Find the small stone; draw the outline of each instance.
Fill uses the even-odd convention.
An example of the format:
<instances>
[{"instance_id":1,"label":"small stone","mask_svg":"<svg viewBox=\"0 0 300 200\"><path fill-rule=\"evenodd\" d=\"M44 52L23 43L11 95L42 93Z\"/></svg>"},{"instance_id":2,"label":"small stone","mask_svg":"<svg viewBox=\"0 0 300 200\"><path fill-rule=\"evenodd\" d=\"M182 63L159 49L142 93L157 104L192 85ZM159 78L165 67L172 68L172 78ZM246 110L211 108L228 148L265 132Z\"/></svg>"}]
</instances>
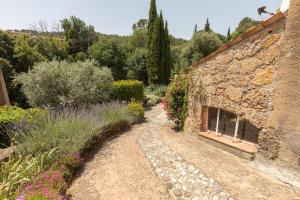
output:
<instances>
[{"instance_id":1,"label":"small stone","mask_svg":"<svg viewBox=\"0 0 300 200\"><path fill-rule=\"evenodd\" d=\"M151 161L153 164L154 160L154 159L152 159Z\"/></svg>"},{"instance_id":2,"label":"small stone","mask_svg":"<svg viewBox=\"0 0 300 200\"><path fill-rule=\"evenodd\" d=\"M182 171L181 174L183 176L187 174L185 171Z\"/></svg>"},{"instance_id":3,"label":"small stone","mask_svg":"<svg viewBox=\"0 0 300 200\"><path fill-rule=\"evenodd\" d=\"M203 173L202 175L201 173L199 177L201 178L204 177Z\"/></svg>"},{"instance_id":4,"label":"small stone","mask_svg":"<svg viewBox=\"0 0 300 200\"><path fill-rule=\"evenodd\" d=\"M174 186L170 183L167 183L166 187L167 185L167 190L170 191L173 187Z\"/></svg>"},{"instance_id":5,"label":"small stone","mask_svg":"<svg viewBox=\"0 0 300 200\"><path fill-rule=\"evenodd\" d=\"M181 190L177 189L174 189L173 193L177 196L181 196L182 194Z\"/></svg>"},{"instance_id":6,"label":"small stone","mask_svg":"<svg viewBox=\"0 0 300 200\"><path fill-rule=\"evenodd\" d=\"M198 174L199 172L198 168L197 170L194 171L194 174Z\"/></svg>"},{"instance_id":7,"label":"small stone","mask_svg":"<svg viewBox=\"0 0 300 200\"><path fill-rule=\"evenodd\" d=\"M200 198L198 197L193 197L192 200L200 200Z\"/></svg>"},{"instance_id":8,"label":"small stone","mask_svg":"<svg viewBox=\"0 0 300 200\"><path fill-rule=\"evenodd\" d=\"M194 167L193 166L189 166L189 170L192 171L194 171Z\"/></svg>"},{"instance_id":9,"label":"small stone","mask_svg":"<svg viewBox=\"0 0 300 200\"><path fill-rule=\"evenodd\" d=\"M211 177L210 179L210 183L213 183L214 181Z\"/></svg>"},{"instance_id":10,"label":"small stone","mask_svg":"<svg viewBox=\"0 0 300 200\"><path fill-rule=\"evenodd\" d=\"M219 200L219 197L217 196L213 196L212 200Z\"/></svg>"},{"instance_id":11,"label":"small stone","mask_svg":"<svg viewBox=\"0 0 300 200\"><path fill-rule=\"evenodd\" d=\"M179 179L178 182L182 184L183 184L183 183L182 179Z\"/></svg>"},{"instance_id":12,"label":"small stone","mask_svg":"<svg viewBox=\"0 0 300 200\"><path fill-rule=\"evenodd\" d=\"M190 197L192 195L191 192L188 191L184 193L185 198L186 197Z\"/></svg>"},{"instance_id":13,"label":"small stone","mask_svg":"<svg viewBox=\"0 0 300 200\"><path fill-rule=\"evenodd\" d=\"M171 180L174 184L175 183L177 182L175 178L172 177Z\"/></svg>"},{"instance_id":14,"label":"small stone","mask_svg":"<svg viewBox=\"0 0 300 200\"><path fill-rule=\"evenodd\" d=\"M165 176L163 178L162 176L162 180L165 182L167 182L171 179L169 177Z\"/></svg>"},{"instance_id":15,"label":"small stone","mask_svg":"<svg viewBox=\"0 0 300 200\"><path fill-rule=\"evenodd\" d=\"M220 195L222 196L226 196L226 193L225 192L221 192Z\"/></svg>"},{"instance_id":16,"label":"small stone","mask_svg":"<svg viewBox=\"0 0 300 200\"><path fill-rule=\"evenodd\" d=\"M207 181L203 181L202 184L204 185L208 185L208 182Z\"/></svg>"},{"instance_id":17,"label":"small stone","mask_svg":"<svg viewBox=\"0 0 300 200\"><path fill-rule=\"evenodd\" d=\"M182 188L183 191L187 191L187 187L183 185Z\"/></svg>"},{"instance_id":18,"label":"small stone","mask_svg":"<svg viewBox=\"0 0 300 200\"><path fill-rule=\"evenodd\" d=\"M158 166L154 163L152 164L154 168L155 167Z\"/></svg>"}]
</instances>

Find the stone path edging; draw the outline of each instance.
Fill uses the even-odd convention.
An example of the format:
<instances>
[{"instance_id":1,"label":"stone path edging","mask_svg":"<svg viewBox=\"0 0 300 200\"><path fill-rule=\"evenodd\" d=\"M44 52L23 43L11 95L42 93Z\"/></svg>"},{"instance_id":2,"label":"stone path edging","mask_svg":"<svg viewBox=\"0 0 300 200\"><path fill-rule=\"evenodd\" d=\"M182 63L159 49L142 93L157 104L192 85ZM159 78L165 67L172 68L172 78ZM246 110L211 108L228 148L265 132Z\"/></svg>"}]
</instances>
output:
<instances>
[{"instance_id":1,"label":"stone path edging","mask_svg":"<svg viewBox=\"0 0 300 200\"><path fill-rule=\"evenodd\" d=\"M150 119L149 118L150 127L142 133L139 139L139 143L147 158L153 168L158 176L165 184L173 199L178 200L233 200L229 193L223 190L222 186L215 180L203 174L199 168L193 164L189 163L176 152L172 151L166 144L164 144L159 134L163 124L167 122L166 115L163 113Z\"/></svg>"}]
</instances>

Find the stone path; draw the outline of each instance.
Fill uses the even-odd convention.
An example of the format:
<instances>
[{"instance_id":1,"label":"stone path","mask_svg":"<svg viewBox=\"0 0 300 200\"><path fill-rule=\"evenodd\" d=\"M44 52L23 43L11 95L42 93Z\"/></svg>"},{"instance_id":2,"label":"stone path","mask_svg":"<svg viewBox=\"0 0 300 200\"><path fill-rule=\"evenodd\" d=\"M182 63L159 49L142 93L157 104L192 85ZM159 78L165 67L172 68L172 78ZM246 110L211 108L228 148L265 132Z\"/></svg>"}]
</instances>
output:
<instances>
[{"instance_id":1,"label":"stone path","mask_svg":"<svg viewBox=\"0 0 300 200\"><path fill-rule=\"evenodd\" d=\"M204 142L196 136L192 134L187 134L177 133L172 130L160 104L151 110L146 112L146 122L134 126L128 131L108 141L102 146L98 146L94 151L90 153L90 157L81 172L68 190L68 194L72 195L72 200L142 200L166 200L170 199L181 200L200 200L204 199L215 200L231 200L235 199L248 200L300 200L300 191L271 177L252 168L252 162L241 159L231 154Z\"/></svg>"},{"instance_id":2,"label":"stone path","mask_svg":"<svg viewBox=\"0 0 300 200\"><path fill-rule=\"evenodd\" d=\"M172 150L165 144L162 141L159 134L161 128L167 121L165 114L162 113L148 120L148 128L140 135L139 143L156 173L165 184L173 199L183 200L187 199L198 200L233 200L227 192L223 190L221 185L213 179L203 174L199 168L187 162L182 157Z\"/></svg>"}]
</instances>

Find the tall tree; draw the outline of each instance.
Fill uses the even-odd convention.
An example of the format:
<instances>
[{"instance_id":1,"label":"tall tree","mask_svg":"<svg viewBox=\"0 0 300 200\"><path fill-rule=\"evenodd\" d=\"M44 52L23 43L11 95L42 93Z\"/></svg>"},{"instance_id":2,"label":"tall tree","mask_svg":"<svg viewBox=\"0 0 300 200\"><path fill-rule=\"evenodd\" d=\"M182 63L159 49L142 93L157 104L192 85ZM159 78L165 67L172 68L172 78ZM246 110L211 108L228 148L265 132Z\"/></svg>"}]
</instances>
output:
<instances>
[{"instance_id":1,"label":"tall tree","mask_svg":"<svg viewBox=\"0 0 300 200\"><path fill-rule=\"evenodd\" d=\"M198 24L195 24L193 33L196 33L198 30Z\"/></svg>"},{"instance_id":2,"label":"tall tree","mask_svg":"<svg viewBox=\"0 0 300 200\"><path fill-rule=\"evenodd\" d=\"M74 16L71 16L70 19L64 19L61 21L62 27L64 31L67 42L68 40L69 48L69 53L72 55L76 54L80 52L87 53L88 48L96 41L96 32L94 31L94 27L90 25L86 25L86 23L82 20Z\"/></svg>"},{"instance_id":3,"label":"tall tree","mask_svg":"<svg viewBox=\"0 0 300 200\"><path fill-rule=\"evenodd\" d=\"M165 28L163 16L162 11L160 11L159 22L160 20L160 28L159 26L160 35L159 37L160 43L159 49L160 53L160 59L159 57L160 62L158 68L159 66L159 72L158 77L159 75L159 83L164 83L164 82L166 78L165 70L166 66L166 43L165 32Z\"/></svg>"},{"instance_id":4,"label":"tall tree","mask_svg":"<svg viewBox=\"0 0 300 200\"><path fill-rule=\"evenodd\" d=\"M168 27L168 23L166 20L165 27L165 32L164 30L165 34L165 82L163 83L168 84L169 82L171 71L171 56L170 39Z\"/></svg>"},{"instance_id":5,"label":"tall tree","mask_svg":"<svg viewBox=\"0 0 300 200\"><path fill-rule=\"evenodd\" d=\"M157 48L157 44L155 42L155 36L157 37L157 27L155 26L158 21L156 2L155 0L151 0L149 12L148 26L147 29L148 34L147 35L148 58L148 80L149 84L157 83L158 79L158 71L157 66L159 58L159 53L160 53Z\"/></svg>"},{"instance_id":6,"label":"tall tree","mask_svg":"<svg viewBox=\"0 0 300 200\"><path fill-rule=\"evenodd\" d=\"M204 30L207 32L210 32L211 31L210 26L209 20L207 17Z\"/></svg>"},{"instance_id":7,"label":"tall tree","mask_svg":"<svg viewBox=\"0 0 300 200\"><path fill-rule=\"evenodd\" d=\"M152 40L152 36L153 34L155 21L157 17L157 11L156 4L156 0L151 0L149 13L148 26L148 44L150 47L150 43Z\"/></svg>"},{"instance_id":8,"label":"tall tree","mask_svg":"<svg viewBox=\"0 0 300 200\"><path fill-rule=\"evenodd\" d=\"M162 12L161 10L159 17L157 14L157 10L156 7L155 0L152 0L150 6L148 25L148 80L149 84L160 84L167 83L169 79L169 75L168 69L170 68L168 63L170 63L169 53L170 45L170 39L166 37L166 29ZM152 21L155 17L154 22Z\"/></svg>"},{"instance_id":9,"label":"tall tree","mask_svg":"<svg viewBox=\"0 0 300 200\"><path fill-rule=\"evenodd\" d=\"M231 33L230 26L228 29L227 35L227 39L230 37Z\"/></svg>"},{"instance_id":10,"label":"tall tree","mask_svg":"<svg viewBox=\"0 0 300 200\"><path fill-rule=\"evenodd\" d=\"M161 47L161 40L160 42L161 33L160 26L161 28L160 18L158 17L156 17L155 22L153 27L153 31L150 42L149 43L148 51L149 55L148 66L148 76L149 84L158 84L160 80L159 75L160 71L159 70L160 63Z\"/></svg>"}]
</instances>

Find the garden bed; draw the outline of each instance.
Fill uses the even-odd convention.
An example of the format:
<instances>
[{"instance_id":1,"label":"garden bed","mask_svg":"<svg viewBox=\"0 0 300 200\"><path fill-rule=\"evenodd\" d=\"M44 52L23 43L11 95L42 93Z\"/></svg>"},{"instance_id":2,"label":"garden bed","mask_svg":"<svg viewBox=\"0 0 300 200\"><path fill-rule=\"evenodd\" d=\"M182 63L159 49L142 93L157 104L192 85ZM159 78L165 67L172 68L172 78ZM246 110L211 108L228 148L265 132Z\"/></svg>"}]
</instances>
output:
<instances>
[{"instance_id":1,"label":"garden bed","mask_svg":"<svg viewBox=\"0 0 300 200\"><path fill-rule=\"evenodd\" d=\"M133 124L139 122L143 117L143 109L139 103L129 103L129 105L122 105L115 103L106 105L96 106L88 110L82 109L72 110L66 109L54 114L48 115L45 120L41 120L38 124L18 131L18 135L15 139L20 145L16 150L14 154L8 161L1 164L0 179L0 190L1 194L0 199L68 199L65 195L65 191L77 170L81 166L84 161L84 156L88 154L89 150L95 146L103 143L107 138L117 134L127 129Z\"/></svg>"}]
</instances>

